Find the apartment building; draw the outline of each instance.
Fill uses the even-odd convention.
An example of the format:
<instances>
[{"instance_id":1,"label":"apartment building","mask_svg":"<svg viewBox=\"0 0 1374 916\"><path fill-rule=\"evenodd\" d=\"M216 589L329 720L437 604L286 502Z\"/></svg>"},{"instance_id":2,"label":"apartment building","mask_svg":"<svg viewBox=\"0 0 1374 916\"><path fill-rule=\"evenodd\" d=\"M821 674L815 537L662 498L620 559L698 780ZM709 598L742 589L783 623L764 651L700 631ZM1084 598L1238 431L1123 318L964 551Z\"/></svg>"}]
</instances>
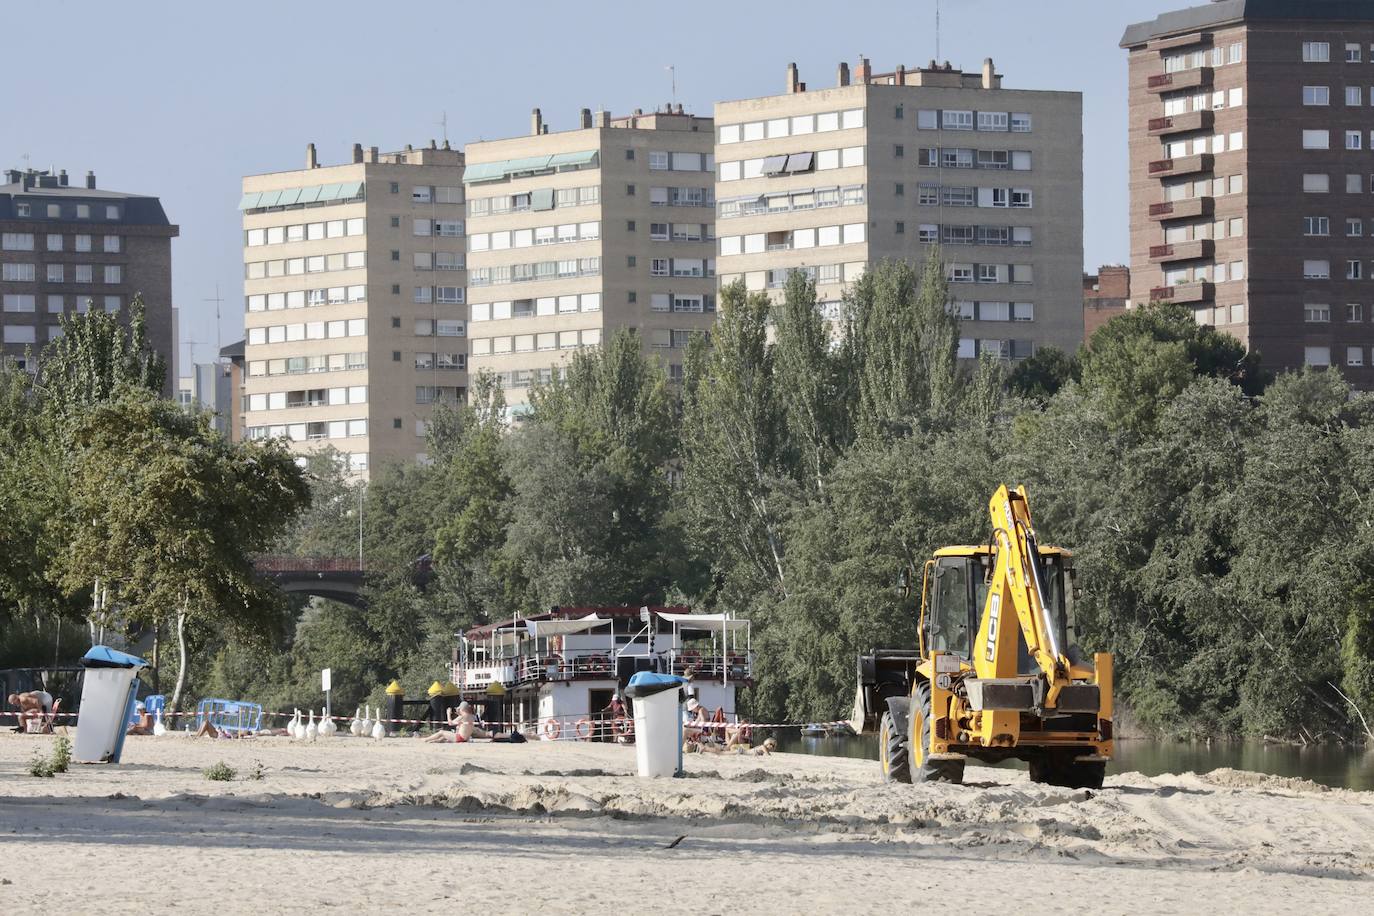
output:
<instances>
[{"instance_id":1,"label":"apartment building","mask_svg":"<svg viewBox=\"0 0 1374 916\"><path fill-rule=\"evenodd\" d=\"M222 359L215 362L190 364L191 374L177 377L177 402L189 411L207 411L213 414L210 425L227 438L233 438L232 419L237 411L234 404L236 394L234 382L234 368L232 362Z\"/></svg>"},{"instance_id":2,"label":"apartment building","mask_svg":"<svg viewBox=\"0 0 1374 916\"><path fill-rule=\"evenodd\" d=\"M355 144L350 163L321 166L313 144L308 145L305 169L245 177L242 188L245 332L240 420L233 425L249 438L284 437L298 454L328 446L346 455L350 472L363 477L384 461L424 459L425 425L437 400L462 401L466 388L464 205L462 153L431 141L429 147L384 154Z\"/></svg>"},{"instance_id":3,"label":"apartment building","mask_svg":"<svg viewBox=\"0 0 1374 916\"><path fill-rule=\"evenodd\" d=\"M1172 12L1127 28L1120 45L1128 51L1132 300L1169 300L1191 306L1197 319L1232 334L1260 352L1267 369L1339 365L1358 386L1374 387L1374 263L1367 238L1374 234L1370 195L1374 193L1374 4L1344 0L1225 0Z\"/></svg>"},{"instance_id":4,"label":"apartment building","mask_svg":"<svg viewBox=\"0 0 1374 916\"><path fill-rule=\"evenodd\" d=\"M619 327L636 329L647 351L660 356L672 376L680 378L683 352L692 331L711 327L715 310L713 121L686 113L678 105L622 117L582 109L575 128L553 132L535 108L528 136L468 144L465 149L468 227L470 372L489 371L500 381L513 417L523 412L532 383L549 380L577 349L601 345Z\"/></svg>"},{"instance_id":5,"label":"apartment building","mask_svg":"<svg viewBox=\"0 0 1374 916\"><path fill-rule=\"evenodd\" d=\"M1095 332L1112 319L1125 313L1130 307L1130 268L1123 265L1102 265L1096 274L1083 274L1084 335L1086 340L1090 340Z\"/></svg>"},{"instance_id":6,"label":"apartment building","mask_svg":"<svg viewBox=\"0 0 1374 916\"><path fill-rule=\"evenodd\" d=\"M893 257L922 263L935 243L941 244L955 307L963 320L959 355L970 359L988 351L1006 359L1022 359L1047 344L1072 352L1082 340L1082 103L1080 93L1006 89L989 59L980 73L965 73L946 64L874 74L867 58L853 70L841 63L832 88L809 88L789 64L784 94L716 104L717 226L721 283L742 279L751 290L780 290L793 269L811 273L828 316L839 317L843 291L875 261Z\"/></svg>"},{"instance_id":7,"label":"apartment building","mask_svg":"<svg viewBox=\"0 0 1374 916\"><path fill-rule=\"evenodd\" d=\"M97 188L96 175L88 171L83 185L71 186L65 169L57 173L28 169L6 171L0 198L0 357L24 362L26 351L37 356L45 344L60 334L59 316L95 308L113 312L126 309L136 293L143 297L149 346L164 357L169 373L164 393L170 397L176 352L171 286L171 239L179 235L179 227L170 223L158 198Z\"/></svg>"}]
</instances>

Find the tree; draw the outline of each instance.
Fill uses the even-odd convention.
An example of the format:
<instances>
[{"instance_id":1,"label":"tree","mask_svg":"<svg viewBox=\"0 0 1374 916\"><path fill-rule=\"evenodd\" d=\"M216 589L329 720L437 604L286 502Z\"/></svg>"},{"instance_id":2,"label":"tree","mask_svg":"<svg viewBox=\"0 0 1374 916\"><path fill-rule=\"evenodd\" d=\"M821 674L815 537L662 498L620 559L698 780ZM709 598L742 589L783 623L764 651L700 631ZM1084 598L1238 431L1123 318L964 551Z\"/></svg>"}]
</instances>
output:
<instances>
[{"instance_id":1,"label":"tree","mask_svg":"<svg viewBox=\"0 0 1374 916\"><path fill-rule=\"evenodd\" d=\"M1260 368L1258 353L1248 352L1239 341L1209 326L1197 324L1190 310L1176 303L1154 303L1134 308L1108 322L1081 348L1079 360L1084 385L1101 392L1109 416L1116 425L1140 434L1149 429L1162 407L1177 397L1196 375L1223 378L1251 396L1262 392L1267 378Z\"/></svg>"},{"instance_id":2,"label":"tree","mask_svg":"<svg viewBox=\"0 0 1374 916\"><path fill-rule=\"evenodd\" d=\"M950 311L948 284L940 251L933 247L919 273L906 261L883 261L873 265L845 294L846 327L845 342L849 364L858 381L858 427L864 436L900 435L921 420L947 416L957 398L959 321Z\"/></svg>"},{"instance_id":3,"label":"tree","mask_svg":"<svg viewBox=\"0 0 1374 916\"><path fill-rule=\"evenodd\" d=\"M64 417L83 407L111 400L122 386L129 385L157 393L162 391L166 374L165 359L151 348L147 340L145 309L140 295L135 295L130 305L128 326L121 321L120 313L92 309L82 314L65 314L60 318L61 335L46 345L40 361L39 385L46 405L56 416Z\"/></svg>"},{"instance_id":4,"label":"tree","mask_svg":"<svg viewBox=\"0 0 1374 916\"><path fill-rule=\"evenodd\" d=\"M276 440L232 444L210 427L207 415L189 414L173 402L157 399L144 389L125 386L109 401L85 409L72 418L69 505L61 520L63 546L54 559L55 572L68 591L84 590L95 577L105 578L129 619L158 624L170 613L176 620L180 664L171 707L179 704L188 669L187 623L223 626L253 638L277 624L276 594L253 575L251 555L268 547L309 498L306 483L292 456Z\"/></svg>"},{"instance_id":5,"label":"tree","mask_svg":"<svg viewBox=\"0 0 1374 916\"><path fill-rule=\"evenodd\" d=\"M852 390L827 323L817 307L815 282L800 270L789 273L782 300L771 308L776 337L772 349L777 390L789 440L797 453L795 473L806 488L820 493L827 470L852 438Z\"/></svg>"},{"instance_id":6,"label":"tree","mask_svg":"<svg viewBox=\"0 0 1374 916\"><path fill-rule=\"evenodd\" d=\"M1029 357L1018 362L1007 378L1007 387L1013 393L1042 403L1059 391L1066 383L1079 377L1080 371L1075 358L1056 347L1046 346L1039 348Z\"/></svg>"}]
</instances>

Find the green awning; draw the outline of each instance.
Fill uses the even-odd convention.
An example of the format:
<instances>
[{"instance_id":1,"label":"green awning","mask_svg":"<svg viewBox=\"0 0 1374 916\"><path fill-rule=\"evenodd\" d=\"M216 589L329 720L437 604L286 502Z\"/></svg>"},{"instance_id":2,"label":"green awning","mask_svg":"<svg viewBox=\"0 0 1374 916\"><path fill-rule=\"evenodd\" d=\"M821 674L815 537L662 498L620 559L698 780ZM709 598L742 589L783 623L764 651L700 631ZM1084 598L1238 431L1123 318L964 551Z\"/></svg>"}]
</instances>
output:
<instances>
[{"instance_id":1,"label":"green awning","mask_svg":"<svg viewBox=\"0 0 1374 916\"><path fill-rule=\"evenodd\" d=\"M531 209L537 211L554 209L554 190L550 188L545 188L541 189L535 189L531 194Z\"/></svg>"},{"instance_id":2,"label":"green awning","mask_svg":"<svg viewBox=\"0 0 1374 916\"><path fill-rule=\"evenodd\" d=\"M356 181L335 184L310 186L260 192L249 192L244 194L239 205L240 210L247 210L289 206L337 200L344 201L352 200L362 196L364 191L364 182Z\"/></svg>"},{"instance_id":3,"label":"green awning","mask_svg":"<svg viewBox=\"0 0 1374 916\"><path fill-rule=\"evenodd\" d=\"M598 150L557 154L551 157L549 164L551 167L586 166L594 164L598 157Z\"/></svg>"},{"instance_id":4,"label":"green awning","mask_svg":"<svg viewBox=\"0 0 1374 916\"><path fill-rule=\"evenodd\" d=\"M488 163L472 164L467 165L464 172L464 182L468 184L504 180L514 175L543 172L559 168L574 168L597 164L599 154L597 150L586 151L522 158Z\"/></svg>"}]
</instances>

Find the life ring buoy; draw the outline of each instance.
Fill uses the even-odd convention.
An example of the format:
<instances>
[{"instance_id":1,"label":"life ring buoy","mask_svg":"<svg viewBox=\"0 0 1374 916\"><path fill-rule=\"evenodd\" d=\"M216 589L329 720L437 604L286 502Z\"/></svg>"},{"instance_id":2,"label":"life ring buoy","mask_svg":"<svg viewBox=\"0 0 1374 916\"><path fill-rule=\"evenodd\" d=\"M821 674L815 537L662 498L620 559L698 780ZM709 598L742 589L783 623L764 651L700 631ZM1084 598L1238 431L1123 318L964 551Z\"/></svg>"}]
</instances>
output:
<instances>
[{"instance_id":1,"label":"life ring buoy","mask_svg":"<svg viewBox=\"0 0 1374 916\"><path fill-rule=\"evenodd\" d=\"M618 716L613 722L613 731L616 736L628 738L632 736L634 731L633 719L625 716Z\"/></svg>"},{"instance_id":2,"label":"life ring buoy","mask_svg":"<svg viewBox=\"0 0 1374 916\"><path fill-rule=\"evenodd\" d=\"M561 724L558 719L551 717L545 722L543 729L544 736L549 740L557 740L561 733Z\"/></svg>"},{"instance_id":3,"label":"life ring buoy","mask_svg":"<svg viewBox=\"0 0 1374 916\"><path fill-rule=\"evenodd\" d=\"M587 740L590 738L592 727L590 720L585 717L577 721L574 727L575 733L579 740Z\"/></svg>"}]
</instances>

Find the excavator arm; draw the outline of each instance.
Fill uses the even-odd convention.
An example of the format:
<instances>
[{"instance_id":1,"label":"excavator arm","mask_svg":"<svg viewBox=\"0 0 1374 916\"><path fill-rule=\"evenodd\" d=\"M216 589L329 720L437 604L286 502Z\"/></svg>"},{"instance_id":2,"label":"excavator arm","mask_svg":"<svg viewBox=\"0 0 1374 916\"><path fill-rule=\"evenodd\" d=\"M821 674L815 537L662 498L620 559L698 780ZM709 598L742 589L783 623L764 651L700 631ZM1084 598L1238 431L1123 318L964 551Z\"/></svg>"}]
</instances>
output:
<instances>
[{"instance_id":1,"label":"excavator arm","mask_svg":"<svg viewBox=\"0 0 1374 916\"><path fill-rule=\"evenodd\" d=\"M988 503L993 529L994 565L974 653L974 667L979 679L1003 679L1017 677L1018 635L1023 637L1029 653L1045 676L1046 692L1043 706L1054 707L1062 689L1070 683L1071 666L1054 613L1047 600L1042 560L1023 486L1011 491L1003 484ZM1007 612L1015 612L1017 626L1006 618Z\"/></svg>"}]
</instances>

